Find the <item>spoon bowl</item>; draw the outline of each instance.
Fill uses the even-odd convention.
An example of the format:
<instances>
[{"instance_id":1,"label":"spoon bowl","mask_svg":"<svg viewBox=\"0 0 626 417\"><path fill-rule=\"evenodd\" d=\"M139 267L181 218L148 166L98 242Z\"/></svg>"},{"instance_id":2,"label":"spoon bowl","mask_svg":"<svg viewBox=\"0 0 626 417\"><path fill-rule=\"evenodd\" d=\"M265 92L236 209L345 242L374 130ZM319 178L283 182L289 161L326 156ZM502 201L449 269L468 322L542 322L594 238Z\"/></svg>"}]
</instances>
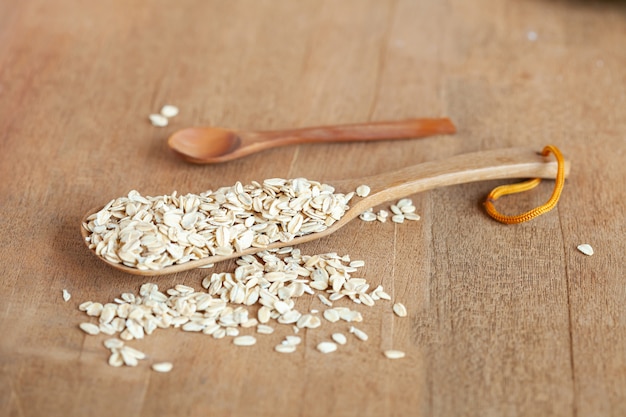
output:
<instances>
[{"instance_id":1,"label":"spoon bowl","mask_svg":"<svg viewBox=\"0 0 626 417\"><path fill-rule=\"evenodd\" d=\"M228 255L212 256L184 263L171 265L157 270L143 270L112 262L96 254L94 250L90 249L93 254L106 263L115 268L131 274L147 276L164 275L193 269L264 250L296 245L325 237L337 231L368 209L389 201L395 201L419 192L445 186L488 180L520 178L555 178L557 170L557 163L549 160L534 150L523 148L509 148L458 155L443 160L427 162L390 172L354 180L331 182L337 191L347 193L352 191L362 184L367 184L371 189L371 193L366 197L357 199L341 218L324 231L303 235L286 242L275 242L264 248L253 247L239 252L234 252ZM90 233L87 229L88 218L103 208L99 207L88 212L82 220L81 235L89 248L88 238ZM569 173L570 164L566 160L564 172Z\"/></svg>"},{"instance_id":2,"label":"spoon bowl","mask_svg":"<svg viewBox=\"0 0 626 417\"><path fill-rule=\"evenodd\" d=\"M200 164L210 161L219 162L226 158L232 158L232 156L241 146L241 139L236 131L217 127L193 127L180 130L174 133L168 140L168 145L173 151L189 161Z\"/></svg>"},{"instance_id":3,"label":"spoon bowl","mask_svg":"<svg viewBox=\"0 0 626 417\"><path fill-rule=\"evenodd\" d=\"M273 131L248 131L228 129L216 127L195 127L183 129L172 134L168 139L168 145L172 151L189 162L200 164L222 163L275 147L305 143L320 143L403 139L418 138L440 134L446 134L455 133L456 129L453 123L447 118L441 119L413 119L401 121L377 122Z\"/></svg>"}]
</instances>

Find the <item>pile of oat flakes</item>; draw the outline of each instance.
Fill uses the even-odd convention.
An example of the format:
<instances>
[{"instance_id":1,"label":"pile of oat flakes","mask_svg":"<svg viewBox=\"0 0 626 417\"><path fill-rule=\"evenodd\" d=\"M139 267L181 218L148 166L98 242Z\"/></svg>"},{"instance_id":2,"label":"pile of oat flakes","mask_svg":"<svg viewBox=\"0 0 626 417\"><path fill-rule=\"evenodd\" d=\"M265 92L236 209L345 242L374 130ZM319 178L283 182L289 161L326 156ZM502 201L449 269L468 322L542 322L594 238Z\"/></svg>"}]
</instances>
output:
<instances>
[{"instance_id":1,"label":"pile of oat flakes","mask_svg":"<svg viewBox=\"0 0 626 417\"><path fill-rule=\"evenodd\" d=\"M238 258L234 272L213 273L202 280L202 291L181 284L162 292L154 283L143 283L138 294L126 293L107 304L89 301L80 304L79 309L98 321L81 323L80 328L89 335L105 334L118 337L105 340L104 345L110 350L109 365L114 366L135 366L148 355L127 345L129 341L145 338L158 329L178 328L184 331L200 333L219 339L230 337L235 346L250 346L256 344L256 336L271 334L278 325L291 326L293 334L274 347L280 353L294 353L302 339L297 335L301 330L319 328L323 321L333 322L344 321L351 324L347 331L363 342L369 337L354 325L364 320L359 310L334 305L343 299L354 305L372 306L380 300L387 301L391 298L380 285L371 289L366 279L354 275L365 262L332 253L317 255L302 255L299 249L288 247L275 250L268 250ZM295 301L306 294L316 296L326 308L322 311L299 311ZM337 351L338 346L347 343L344 333L334 333L329 341L321 342L316 348L323 353ZM172 369L172 363L153 363L155 371L165 372ZM392 309L400 317L407 316L406 307L397 302ZM391 350L383 353L391 359L405 356L402 351Z\"/></svg>"},{"instance_id":2,"label":"pile of oat flakes","mask_svg":"<svg viewBox=\"0 0 626 417\"><path fill-rule=\"evenodd\" d=\"M140 269L157 269L217 254L231 254L252 247L259 248L259 253L238 258L234 272L217 272L203 278L201 291L182 284L163 291L154 283L144 283L137 294L127 292L109 303L86 301L78 308L97 321L80 323L81 330L90 335L104 334L114 336L104 341L104 346L110 350L109 362L111 366L135 366L148 355L126 344L132 340L145 338L158 329L178 328L183 331L201 333L216 339L231 338L235 346L250 346L256 344L256 337L273 333L277 325L290 326L293 332L274 348L277 353L294 353L301 341L299 331L321 327L324 321L350 323L346 331L361 341L367 341L369 335L354 325L364 321L359 310L334 304L371 307L380 301L390 301L391 297L380 285L372 289L365 278L355 275L366 263L333 253L305 255L297 248L264 249L275 241L288 242L295 237L324 230L344 215L353 196L366 197L371 191L365 184L348 194L335 193L333 186L301 178L288 180L271 179L246 185L240 183L198 195L145 197L134 191L110 202L99 212L89 217L83 227L90 232L88 243L95 252L109 261ZM419 220L411 200L403 199L390 206L392 222L401 223L405 220ZM316 345L321 353L331 353L349 341L345 334L335 331L330 339ZM323 311L302 311L296 307L296 300L305 295L316 296L324 307ZM389 213L385 210L369 210L360 216L361 220L386 222ZM402 303L394 303L392 310L398 317L406 317L408 312ZM174 366L169 362L152 363L154 371L167 372ZM405 357L401 350L386 350L383 355L392 359ZM69 293L64 292L64 299L69 300Z\"/></svg>"}]
</instances>

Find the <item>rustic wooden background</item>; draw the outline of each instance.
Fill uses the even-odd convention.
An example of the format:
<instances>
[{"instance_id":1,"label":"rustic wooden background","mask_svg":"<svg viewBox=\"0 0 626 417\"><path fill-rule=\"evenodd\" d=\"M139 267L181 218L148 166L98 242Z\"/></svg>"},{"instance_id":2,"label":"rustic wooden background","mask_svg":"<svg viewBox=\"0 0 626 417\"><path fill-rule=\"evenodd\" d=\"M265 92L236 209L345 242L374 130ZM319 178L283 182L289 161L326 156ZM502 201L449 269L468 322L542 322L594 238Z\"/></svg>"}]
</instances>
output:
<instances>
[{"instance_id":1,"label":"rustic wooden background","mask_svg":"<svg viewBox=\"0 0 626 417\"><path fill-rule=\"evenodd\" d=\"M218 0L142 1L0 0L0 249L0 416L518 416L626 416L625 156L626 118L626 3L622 1L380 0ZM144 279L106 267L84 248L78 229L85 210L136 189L147 195L198 192L235 182L281 176L331 180L372 174L469 151L523 145L540 149L549 142L557 145L572 162L572 171L557 210L526 224L506 227L488 218L479 204L498 181L451 187L412 196L422 221L398 225L354 222L335 236L302 246L303 253L336 252L365 260L364 276L374 285L380 283L410 310L408 319L393 317L388 302L363 311L370 340L324 356L313 348L335 328L329 324L305 334L304 345L293 355L279 355L271 349L289 329L261 338L254 348L236 348L228 341L167 329L133 345L151 356L136 368L109 368L102 336L87 336L76 327L85 317L76 308L82 300L109 301L123 292L136 292ZM459 128L458 135L389 143L309 145L285 148L217 166L189 166L167 150L165 139L176 129L198 124L263 129L435 116L450 116ZM547 200L553 183L545 182L535 191L502 200L497 206L509 213L520 212ZM152 127L146 117L167 102L182 110L167 128ZM205 270L152 279L165 289L181 282L199 288ZM171 360L175 369L167 375L150 371L150 361ZM391 362L380 353L391 347L407 351L407 358ZM579 243L590 243L597 252L590 258L575 250ZM315 299L302 299L304 308L320 308ZM60 296L63 288L73 295L66 304ZM227 262L215 269L232 270Z\"/></svg>"}]
</instances>

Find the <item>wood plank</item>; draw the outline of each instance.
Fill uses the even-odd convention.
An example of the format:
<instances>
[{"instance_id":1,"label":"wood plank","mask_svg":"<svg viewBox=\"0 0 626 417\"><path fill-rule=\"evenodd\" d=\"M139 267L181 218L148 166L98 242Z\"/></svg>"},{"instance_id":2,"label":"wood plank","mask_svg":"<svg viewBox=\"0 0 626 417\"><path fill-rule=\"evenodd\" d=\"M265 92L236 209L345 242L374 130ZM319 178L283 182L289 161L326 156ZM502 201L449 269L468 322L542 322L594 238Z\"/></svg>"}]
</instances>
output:
<instances>
[{"instance_id":1,"label":"wood plank","mask_svg":"<svg viewBox=\"0 0 626 417\"><path fill-rule=\"evenodd\" d=\"M538 416L623 415L626 408L625 270L624 151L626 95L626 9L621 2L566 2L358 0L161 1L88 3L34 0L0 3L0 201L3 216L0 227L0 416L135 415L304 416ZM554 142L573 163L558 209L530 222L514 226L500 225L485 215L480 202L500 181L450 187L411 196L422 220L400 224L354 221L331 237L301 245L302 254L336 252L367 263L358 274L408 306L409 317L397 318L387 301L368 308L337 300L336 304L361 310L365 321L356 325L370 336L366 343L354 338L345 322L325 323L318 329L299 332L304 341L294 354L277 354L272 348L294 330L284 325L252 347L234 347L231 342L169 328L128 344L150 355L137 368L108 366L104 335L86 336L77 325L89 319L76 307L85 300L109 302L124 292L137 292L146 279L108 268L86 250L78 230L83 212L134 189L149 195L194 192L272 177L303 177L330 181L369 175L470 151L515 146L541 147ZM184 163L167 149L166 137L180 127L204 125L265 129L449 115L459 127L457 135L388 143L349 143L285 147L221 165L194 166ZM545 202L554 184L547 180L533 191L497 200L499 210L515 214ZM182 283L198 289L210 269L153 278L163 290ZM167 102L179 106L182 112L165 129L151 126L146 117ZM344 331L350 341L335 353L323 355L314 348L334 331ZM297 304L301 311L325 309L316 297L302 297ZM149 365L157 361L173 361L170 374L155 373ZM405 359L391 361L381 353L390 348L406 351ZM579 243L591 243L596 253L589 258L576 250ZM233 271L234 261L216 265L215 271ZM60 296L64 288L73 295L67 304Z\"/></svg>"}]
</instances>

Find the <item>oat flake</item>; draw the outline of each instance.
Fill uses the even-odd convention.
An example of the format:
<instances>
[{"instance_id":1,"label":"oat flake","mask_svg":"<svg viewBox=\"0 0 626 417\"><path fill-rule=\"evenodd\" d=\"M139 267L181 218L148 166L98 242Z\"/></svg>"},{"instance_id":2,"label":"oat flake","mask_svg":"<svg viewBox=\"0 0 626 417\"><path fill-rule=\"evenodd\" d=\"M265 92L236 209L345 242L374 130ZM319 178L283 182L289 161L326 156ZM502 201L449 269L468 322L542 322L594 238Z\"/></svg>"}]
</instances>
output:
<instances>
[{"instance_id":1,"label":"oat flake","mask_svg":"<svg viewBox=\"0 0 626 417\"><path fill-rule=\"evenodd\" d=\"M588 256L592 256L594 253L594 251L591 245L587 244L581 244L577 246L577 249L584 254Z\"/></svg>"}]
</instances>

